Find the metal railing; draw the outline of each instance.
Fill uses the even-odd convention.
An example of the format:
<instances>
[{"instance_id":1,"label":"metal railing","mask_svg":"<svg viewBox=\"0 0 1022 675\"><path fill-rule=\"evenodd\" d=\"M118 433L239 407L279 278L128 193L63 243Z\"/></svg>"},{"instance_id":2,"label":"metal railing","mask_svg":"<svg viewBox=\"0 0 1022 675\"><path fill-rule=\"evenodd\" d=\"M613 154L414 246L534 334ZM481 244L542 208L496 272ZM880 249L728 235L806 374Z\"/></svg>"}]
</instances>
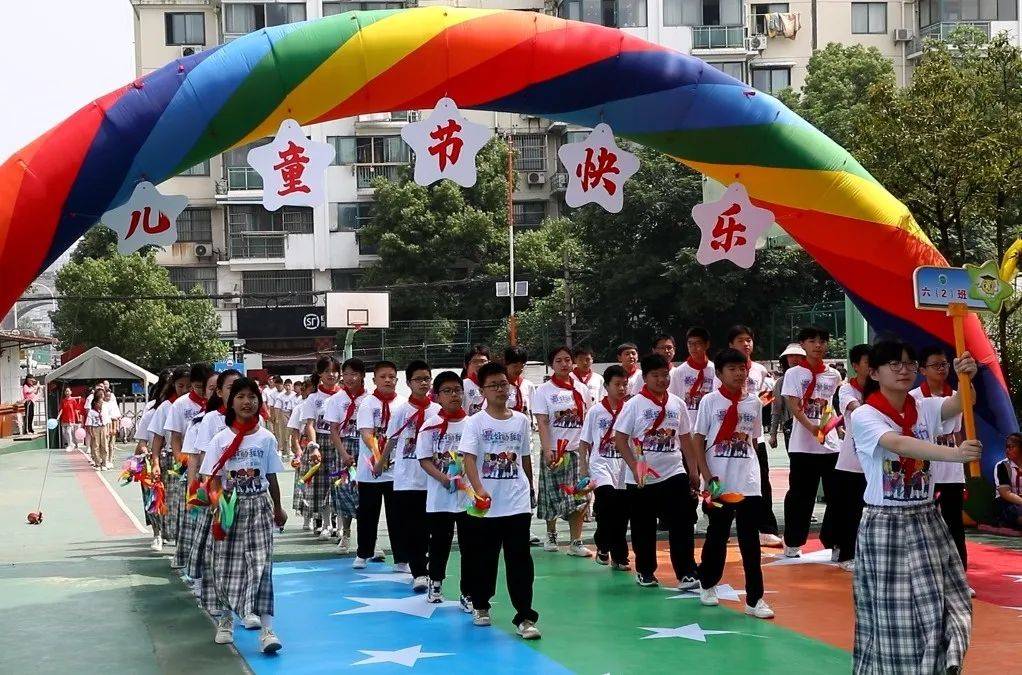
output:
<instances>
[{"instance_id":1,"label":"metal railing","mask_svg":"<svg viewBox=\"0 0 1022 675\"><path fill-rule=\"evenodd\" d=\"M391 181L397 181L400 167L406 164L398 163L391 164L360 164L356 165L356 180L358 189L371 189L373 180L381 177Z\"/></svg>"},{"instance_id":2,"label":"metal railing","mask_svg":"<svg viewBox=\"0 0 1022 675\"><path fill-rule=\"evenodd\" d=\"M982 32L989 41L991 34L991 24L987 21L958 21L954 22L940 22L921 28L913 41L911 53L921 53L925 47L925 40L930 39L945 41L957 29L964 26L969 26Z\"/></svg>"},{"instance_id":3,"label":"metal railing","mask_svg":"<svg viewBox=\"0 0 1022 675\"><path fill-rule=\"evenodd\" d=\"M263 189L263 180L259 173L250 167L226 167L227 177L228 189L233 190L259 190Z\"/></svg>"},{"instance_id":4,"label":"metal railing","mask_svg":"<svg viewBox=\"0 0 1022 675\"><path fill-rule=\"evenodd\" d=\"M692 27L693 35L693 49L709 49L744 48L745 26L733 26L703 25Z\"/></svg>"},{"instance_id":5,"label":"metal railing","mask_svg":"<svg viewBox=\"0 0 1022 675\"><path fill-rule=\"evenodd\" d=\"M287 232L244 232L231 234L228 240L228 256L233 259L262 259L281 258L285 257Z\"/></svg>"}]
</instances>

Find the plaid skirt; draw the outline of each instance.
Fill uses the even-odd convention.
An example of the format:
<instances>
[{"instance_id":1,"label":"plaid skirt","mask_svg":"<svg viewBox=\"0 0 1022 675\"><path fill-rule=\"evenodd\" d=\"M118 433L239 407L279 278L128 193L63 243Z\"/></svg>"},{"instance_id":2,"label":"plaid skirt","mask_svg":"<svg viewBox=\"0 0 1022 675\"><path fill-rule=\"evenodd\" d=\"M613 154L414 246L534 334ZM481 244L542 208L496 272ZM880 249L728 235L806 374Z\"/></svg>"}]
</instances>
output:
<instances>
[{"instance_id":1,"label":"plaid skirt","mask_svg":"<svg viewBox=\"0 0 1022 675\"><path fill-rule=\"evenodd\" d=\"M584 509L586 505L586 499L578 500L562 491L560 485L576 485L579 479L579 459L577 453L567 453L567 459L562 467L555 470L550 468L544 460L540 459L540 480L537 503L537 518L544 520L552 520L556 518L565 518L574 513Z\"/></svg>"},{"instance_id":2,"label":"plaid skirt","mask_svg":"<svg viewBox=\"0 0 1022 675\"><path fill-rule=\"evenodd\" d=\"M358 505L358 487L356 482L348 481L338 485L333 485L335 480L331 480L331 493L333 508L336 513L348 518L356 517ZM354 458L357 467L359 443L357 438L344 438L345 450Z\"/></svg>"},{"instance_id":3,"label":"plaid skirt","mask_svg":"<svg viewBox=\"0 0 1022 675\"><path fill-rule=\"evenodd\" d=\"M207 557L211 553L213 540L210 534L210 530L212 523L212 513L208 507L194 507L189 511L190 517L193 521L193 533L188 556L185 562L185 573L193 579L202 579Z\"/></svg>"},{"instance_id":4,"label":"plaid skirt","mask_svg":"<svg viewBox=\"0 0 1022 675\"><path fill-rule=\"evenodd\" d=\"M229 609L241 617L251 614L273 614L274 608L272 573L273 539L274 522L272 505L267 495L262 494L238 497L234 522L225 539L217 542L211 535L212 555L203 577L203 594L205 594L207 577L212 577L212 589L215 594L215 603L211 609L204 596L203 603L207 610Z\"/></svg>"},{"instance_id":5,"label":"plaid skirt","mask_svg":"<svg viewBox=\"0 0 1022 675\"><path fill-rule=\"evenodd\" d=\"M333 481L329 476L339 470L339 456L333 445L329 434L317 434L317 441L321 458L322 466L312 478L309 484L305 485L302 512L304 516L317 516L326 520L333 512L333 503L331 491Z\"/></svg>"},{"instance_id":6,"label":"plaid skirt","mask_svg":"<svg viewBox=\"0 0 1022 675\"><path fill-rule=\"evenodd\" d=\"M972 609L965 573L948 529L935 505L931 503L912 507L865 506L857 539L853 588L856 614L855 638L853 655L854 671L857 675L923 674L945 673L950 666L962 666L970 638Z\"/></svg>"},{"instance_id":7,"label":"plaid skirt","mask_svg":"<svg viewBox=\"0 0 1022 675\"><path fill-rule=\"evenodd\" d=\"M156 514L149 513L145 506L151 501L151 491L140 484L143 508L145 517L145 523L153 528L153 532L154 536L158 535L162 536L162 528L163 516Z\"/></svg>"},{"instance_id":8,"label":"plaid skirt","mask_svg":"<svg viewBox=\"0 0 1022 675\"><path fill-rule=\"evenodd\" d=\"M165 488L165 499L167 507L167 512L163 517L163 539L177 540L180 511L183 510L186 488L185 482L179 477L162 471L161 475Z\"/></svg>"},{"instance_id":9,"label":"plaid skirt","mask_svg":"<svg viewBox=\"0 0 1022 675\"><path fill-rule=\"evenodd\" d=\"M177 530L178 534L174 556L172 565L176 568L183 568L187 566L193 544L198 515L195 509L188 510L186 503L182 505L178 512Z\"/></svg>"},{"instance_id":10,"label":"plaid skirt","mask_svg":"<svg viewBox=\"0 0 1022 675\"><path fill-rule=\"evenodd\" d=\"M303 453L299 468L293 469L294 473L294 479L292 507L295 513L301 514L304 500L305 486L301 478L304 474L303 467L307 466L305 457L307 453Z\"/></svg>"}]
</instances>

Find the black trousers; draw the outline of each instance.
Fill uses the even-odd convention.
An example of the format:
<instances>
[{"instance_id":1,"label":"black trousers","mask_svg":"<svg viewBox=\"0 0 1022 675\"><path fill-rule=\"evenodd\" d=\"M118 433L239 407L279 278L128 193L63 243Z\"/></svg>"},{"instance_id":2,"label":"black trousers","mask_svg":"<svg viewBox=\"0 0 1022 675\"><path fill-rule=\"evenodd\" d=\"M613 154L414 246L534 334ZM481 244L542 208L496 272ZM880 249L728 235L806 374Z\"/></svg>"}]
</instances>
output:
<instances>
[{"instance_id":1,"label":"black trousers","mask_svg":"<svg viewBox=\"0 0 1022 675\"><path fill-rule=\"evenodd\" d=\"M413 578L427 576L427 557L428 535L426 524L426 498L427 494L425 490L395 490L393 494L393 502L395 506L394 528L390 529L391 518L388 511L388 525L396 562L408 562ZM398 561L396 551L404 552L404 560Z\"/></svg>"},{"instance_id":2,"label":"black trousers","mask_svg":"<svg viewBox=\"0 0 1022 675\"><path fill-rule=\"evenodd\" d=\"M759 466L761 487L760 514L758 525L758 532L765 534L779 535L779 530L777 521L773 510L772 489L770 481L767 448L765 443L761 442L756 445L756 453Z\"/></svg>"},{"instance_id":3,"label":"black trousers","mask_svg":"<svg viewBox=\"0 0 1022 675\"><path fill-rule=\"evenodd\" d=\"M935 493L939 493L939 505L943 519L947 525L961 559L964 569L968 569L967 551L965 544L965 535L962 515L964 504L964 484L958 483L937 483L935 487Z\"/></svg>"},{"instance_id":4,"label":"black trousers","mask_svg":"<svg viewBox=\"0 0 1022 675\"><path fill-rule=\"evenodd\" d=\"M27 399L24 404L23 433L28 434L34 431L33 427L35 411L35 402Z\"/></svg>"},{"instance_id":5,"label":"black trousers","mask_svg":"<svg viewBox=\"0 0 1022 675\"><path fill-rule=\"evenodd\" d=\"M694 526L696 518L696 498L692 495L687 474L680 474L660 482L646 485L640 489L634 485L627 485L632 538L632 546L635 556L636 570L645 576L653 575L657 568L656 544L657 518L667 530L672 565L676 577L695 576L696 568L694 557Z\"/></svg>"},{"instance_id":6,"label":"black trousers","mask_svg":"<svg viewBox=\"0 0 1022 675\"><path fill-rule=\"evenodd\" d=\"M759 541L759 528L762 497L747 497L739 503L704 509L709 519L706 537L704 541L698 575L702 588L709 588L718 584L722 576L726 560L727 542L733 521L736 521L737 535L745 577L746 601L749 606L754 606L763 596L763 579L761 567L761 551Z\"/></svg>"},{"instance_id":7,"label":"black trousers","mask_svg":"<svg viewBox=\"0 0 1022 675\"><path fill-rule=\"evenodd\" d=\"M594 512L597 524L594 536L594 541L598 552L611 555L612 562L626 564L629 559L628 545L626 540L629 516L629 502L627 490L618 490L611 485L603 485L594 490L595 497Z\"/></svg>"},{"instance_id":8,"label":"black trousers","mask_svg":"<svg viewBox=\"0 0 1022 675\"><path fill-rule=\"evenodd\" d=\"M472 517L464 512L436 512L426 514L426 528L428 539L428 576L433 581L443 581L446 577L446 571L456 527L457 529L461 562L460 583L461 596L470 596L469 590L471 586L469 580L474 571L474 567L471 557L474 547L470 541L471 536L466 529L465 519Z\"/></svg>"},{"instance_id":9,"label":"black trousers","mask_svg":"<svg viewBox=\"0 0 1022 675\"><path fill-rule=\"evenodd\" d=\"M368 559L373 557L376 547L381 507L385 506L388 531L390 535L393 558L395 563L408 562L405 552L401 545L398 521L402 520L397 515L397 506L394 501L393 483L388 481L376 483L363 482L358 484L359 492L359 501L357 511L357 550L356 554L358 558Z\"/></svg>"},{"instance_id":10,"label":"black trousers","mask_svg":"<svg viewBox=\"0 0 1022 675\"><path fill-rule=\"evenodd\" d=\"M799 547L806 543L815 502L821 479L827 507L821 527L820 538L825 547L830 548L834 543L832 538L833 518L832 506L835 502L833 483L834 469L839 453L816 454L804 453L790 453L789 489L785 497L784 506L784 521L785 525L784 542L786 546Z\"/></svg>"},{"instance_id":11,"label":"black trousers","mask_svg":"<svg viewBox=\"0 0 1022 675\"><path fill-rule=\"evenodd\" d=\"M840 548L839 563L854 559L856 539L864 505L863 497L866 486L865 474L834 469L833 480L835 493L833 503L828 502L828 510L833 510L833 545Z\"/></svg>"},{"instance_id":12,"label":"black trousers","mask_svg":"<svg viewBox=\"0 0 1022 675\"><path fill-rule=\"evenodd\" d=\"M538 621L538 613L532 608L534 569L529 542L531 537L530 526L532 515L527 513L509 516L478 518L469 516L463 521L469 533L469 546L462 549L474 549L468 567L474 567L475 571L468 580L471 585L469 595L475 609L489 609L491 599L495 593L499 559L502 548L505 567L506 583L511 602L516 611L513 622L516 626L523 620Z\"/></svg>"}]
</instances>

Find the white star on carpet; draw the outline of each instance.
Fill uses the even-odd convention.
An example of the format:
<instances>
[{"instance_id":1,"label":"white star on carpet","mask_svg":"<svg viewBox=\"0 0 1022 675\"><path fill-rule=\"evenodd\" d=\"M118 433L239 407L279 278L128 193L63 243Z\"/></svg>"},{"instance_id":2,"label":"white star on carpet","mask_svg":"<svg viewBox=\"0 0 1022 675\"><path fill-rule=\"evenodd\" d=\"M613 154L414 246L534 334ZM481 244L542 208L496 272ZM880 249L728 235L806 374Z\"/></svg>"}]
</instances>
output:
<instances>
[{"instance_id":1,"label":"white star on carpet","mask_svg":"<svg viewBox=\"0 0 1022 675\"><path fill-rule=\"evenodd\" d=\"M728 584L718 584L716 587L717 598L720 600L737 602L741 600L740 596L745 595L746 591L743 589L739 590ZM666 599L696 599L700 597L700 591L697 589L683 591ZM776 591L764 591L764 594L769 593L776 593ZM673 591L677 589L669 589Z\"/></svg>"},{"instance_id":2,"label":"white star on carpet","mask_svg":"<svg viewBox=\"0 0 1022 675\"><path fill-rule=\"evenodd\" d=\"M1014 583L1022 583L1022 575L1018 575L1009 574L1005 575L1003 575L1014 580Z\"/></svg>"},{"instance_id":3,"label":"white star on carpet","mask_svg":"<svg viewBox=\"0 0 1022 675\"><path fill-rule=\"evenodd\" d=\"M325 567L315 567L279 566L275 566L272 572L274 576L284 576L291 575L330 571Z\"/></svg>"},{"instance_id":4,"label":"white star on carpet","mask_svg":"<svg viewBox=\"0 0 1022 675\"><path fill-rule=\"evenodd\" d=\"M407 585L411 583L412 579L411 575L407 573L357 573L364 578L349 582L353 584L381 582L390 582L403 584Z\"/></svg>"},{"instance_id":5,"label":"white star on carpet","mask_svg":"<svg viewBox=\"0 0 1022 675\"><path fill-rule=\"evenodd\" d=\"M453 655L452 653L431 653L422 651L422 645L416 645L408 648L391 651L357 650L369 657L360 661L354 662L350 665L356 666L385 663L392 663L408 667L414 667L418 659L441 657Z\"/></svg>"},{"instance_id":6,"label":"white star on carpet","mask_svg":"<svg viewBox=\"0 0 1022 675\"><path fill-rule=\"evenodd\" d=\"M809 553L803 553L799 558L789 558L781 554L774 554L775 560L762 566L783 566L813 564L819 564L833 566L837 564L831 560L832 554L831 548Z\"/></svg>"},{"instance_id":7,"label":"white star on carpet","mask_svg":"<svg viewBox=\"0 0 1022 675\"><path fill-rule=\"evenodd\" d=\"M694 623L674 628L662 627L639 627L643 630L650 631L651 635L644 636L639 639L681 638L706 643L706 635L713 635L736 634L745 635L735 631L728 631L710 630L702 629L698 623Z\"/></svg>"},{"instance_id":8,"label":"white star on carpet","mask_svg":"<svg viewBox=\"0 0 1022 675\"><path fill-rule=\"evenodd\" d=\"M436 609L446 607L452 608L456 607L460 608L460 603L453 601L445 601L441 603L426 603L423 595L414 595L403 598L379 598L345 597L346 600L359 603L365 606L332 613L331 616L356 614L387 612L395 612L422 618L431 618Z\"/></svg>"}]
</instances>

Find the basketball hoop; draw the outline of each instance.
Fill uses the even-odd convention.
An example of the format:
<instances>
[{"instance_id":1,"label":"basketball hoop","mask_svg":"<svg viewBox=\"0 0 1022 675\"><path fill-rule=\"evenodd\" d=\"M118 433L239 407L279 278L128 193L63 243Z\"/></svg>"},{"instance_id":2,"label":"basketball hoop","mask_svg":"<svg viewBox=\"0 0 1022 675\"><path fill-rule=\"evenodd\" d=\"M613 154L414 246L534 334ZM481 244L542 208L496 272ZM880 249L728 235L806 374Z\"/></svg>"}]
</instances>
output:
<instances>
[{"instance_id":1,"label":"basketball hoop","mask_svg":"<svg viewBox=\"0 0 1022 675\"><path fill-rule=\"evenodd\" d=\"M366 323L352 323L352 333L356 333L360 331L364 328L366 327Z\"/></svg>"}]
</instances>

